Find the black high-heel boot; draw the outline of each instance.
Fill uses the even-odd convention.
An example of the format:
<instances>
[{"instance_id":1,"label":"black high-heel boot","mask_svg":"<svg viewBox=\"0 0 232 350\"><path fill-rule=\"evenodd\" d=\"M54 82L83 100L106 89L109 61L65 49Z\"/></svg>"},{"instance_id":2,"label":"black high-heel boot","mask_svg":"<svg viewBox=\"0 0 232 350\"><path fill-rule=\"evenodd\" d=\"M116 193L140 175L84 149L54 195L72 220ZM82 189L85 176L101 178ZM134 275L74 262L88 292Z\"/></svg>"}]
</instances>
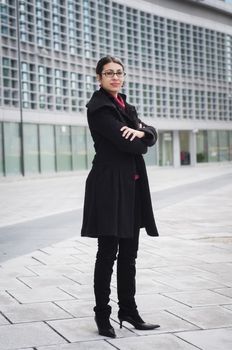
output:
<instances>
[{"instance_id":1,"label":"black high-heel boot","mask_svg":"<svg viewBox=\"0 0 232 350\"><path fill-rule=\"evenodd\" d=\"M143 320L138 313L130 314L126 315L119 312L118 314L118 318L120 322L120 328L122 328L122 322L124 321L129 323L134 326L135 329L140 330L152 330L161 326L157 324L152 324L144 322Z\"/></svg>"},{"instance_id":2,"label":"black high-heel boot","mask_svg":"<svg viewBox=\"0 0 232 350\"><path fill-rule=\"evenodd\" d=\"M110 323L109 318L101 319L96 316L95 317L95 321L98 329L99 335L100 335L108 337L115 338L116 336L115 331L111 324Z\"/></svg>"}]
</instances>

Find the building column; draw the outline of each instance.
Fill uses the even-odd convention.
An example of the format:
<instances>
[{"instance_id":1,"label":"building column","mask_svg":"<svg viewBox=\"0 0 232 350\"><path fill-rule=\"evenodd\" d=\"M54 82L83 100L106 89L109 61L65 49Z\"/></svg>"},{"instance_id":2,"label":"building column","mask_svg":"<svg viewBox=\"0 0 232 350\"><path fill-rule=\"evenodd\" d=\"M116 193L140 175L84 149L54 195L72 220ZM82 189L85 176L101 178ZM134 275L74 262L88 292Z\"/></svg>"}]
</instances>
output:
<instances>
[{"instance_id":1,"label":"building column","mask_svg":"<svg viewBox=\"0 0 232 350\"><path fill-rule=\"evenodd\" d=\"M190 158L190 162L191 166L195 166L197 162L196 151L197 153L196 146L196 132L195 130L191 130L189 133L189 142Z\"/></svg>"},{"instance_id":2,"label":"building column","mask_svg":"<svg viewBox=\"0 0 232 350\"><path fill-rule=\"evenodd\" d=\"M178 130L174 130L173 133L173 163L174 167L179 167L180 165L180 147L179 132Z\"/></svg>"}]
</instances>

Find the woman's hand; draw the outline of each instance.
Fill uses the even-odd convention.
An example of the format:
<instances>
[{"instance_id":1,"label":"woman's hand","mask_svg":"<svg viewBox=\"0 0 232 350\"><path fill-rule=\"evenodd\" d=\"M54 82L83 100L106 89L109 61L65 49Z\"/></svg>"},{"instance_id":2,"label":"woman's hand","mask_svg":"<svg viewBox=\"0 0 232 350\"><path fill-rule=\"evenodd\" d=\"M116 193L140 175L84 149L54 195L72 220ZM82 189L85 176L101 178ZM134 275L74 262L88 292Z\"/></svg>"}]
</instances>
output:
<instances>
[{"instance_id":1,"label":"woman's hand","mask_svg":"<svg viewBox=\"0 0 232 350\"><path fill-rule=\"evenodd\" d=\"M123 132L122 134L122 138L123 137L126 139L130 138L130 142L131 140L132 142L135 137L142 138L146 135L145 134L143 131L141 131L127 127L128 126L124 126L119 130Z\"/></svg>"}]
</instances>

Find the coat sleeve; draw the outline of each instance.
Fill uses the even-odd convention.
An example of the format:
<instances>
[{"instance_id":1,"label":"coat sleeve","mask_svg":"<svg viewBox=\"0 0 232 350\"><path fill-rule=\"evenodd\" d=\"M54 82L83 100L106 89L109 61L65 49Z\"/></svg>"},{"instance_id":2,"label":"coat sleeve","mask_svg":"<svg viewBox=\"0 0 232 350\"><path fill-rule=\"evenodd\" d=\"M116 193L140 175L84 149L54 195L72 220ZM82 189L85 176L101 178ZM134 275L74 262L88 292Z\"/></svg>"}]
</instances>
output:
<instances>
[{"instance_id":1,"label":"coat sleeve","mask_svg":"<svg viewBox=\"0 0 232 350\"><path fill-rule=\"evenodd\" d=\"M122 137L122 131L120 131L121 128L126 125L126 124L118 120L116 115L117 111L109 107L105 107L98 110L93 113L88 113L88 121L90 129L98 133L103 137L107 138L111 142L120 150L124 152L135 154L145 154L147 151L147 145L140 139L136 137L135 139L131 141Z\"/></svg>"},{"instance_id":2,"label":"coat sleeve","mask_svg":"<svg viewBox=\"0 0 232 350\"><path fill-rule=\"evenodd\" d=\"M151 146L153 146L156 142L158 138L158 136L157 132L155 128L151 126L149 126L143 122L139 119L139 124L140 124L143 126L137 129L145 132L145 137L142 139L145 144L150 147Z\"/></svg>"}]
</instances>

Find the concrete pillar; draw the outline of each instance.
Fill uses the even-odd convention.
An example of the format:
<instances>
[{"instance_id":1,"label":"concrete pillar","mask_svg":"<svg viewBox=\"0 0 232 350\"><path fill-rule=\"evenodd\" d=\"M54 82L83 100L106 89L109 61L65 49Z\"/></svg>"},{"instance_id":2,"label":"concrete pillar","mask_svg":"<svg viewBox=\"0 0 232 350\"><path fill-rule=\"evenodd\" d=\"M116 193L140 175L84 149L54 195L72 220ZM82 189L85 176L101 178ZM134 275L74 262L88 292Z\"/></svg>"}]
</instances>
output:
<instances>
[{"instance_id":1,"label":"concrete pillar","mask_svg":"<svg viewBox=\"0 0 232 350\"><path fill-rule=\"evenodd\" d=\"M180 167L180 147L179 132L178 130L174 130L173 133L173 162L174 167Z\"/></svg>"},{"instance_id":2,"label":"concrete pillar","mask_svg":"<svg viewBox=\"0 0 232 350\"><path fill-rule=\"evenodd\" d=\"M196 132L197 131L193 130L189 132L189 142L190 158L190 162L191 166L195 166L197 162L197 157L196 152L197 154L196 141Z\"/></svg>"}]
</instances>

